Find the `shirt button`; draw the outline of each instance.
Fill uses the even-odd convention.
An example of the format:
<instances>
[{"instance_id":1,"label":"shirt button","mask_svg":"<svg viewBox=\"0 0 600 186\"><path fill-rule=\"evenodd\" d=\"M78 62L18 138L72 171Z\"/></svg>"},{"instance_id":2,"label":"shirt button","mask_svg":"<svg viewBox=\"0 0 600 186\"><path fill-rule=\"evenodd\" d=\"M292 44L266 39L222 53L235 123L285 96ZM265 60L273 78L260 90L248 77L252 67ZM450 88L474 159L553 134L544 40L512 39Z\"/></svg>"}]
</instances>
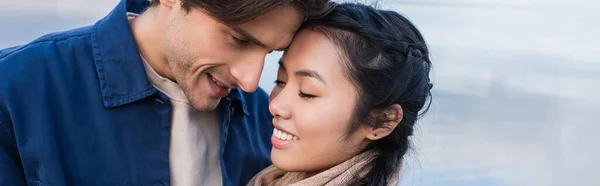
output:
<instances>
[{"instance_id":1,"label":"shirt button","mask_svg":"<svg viewBox=\"0 0 600 186\"><path fill-rule=\"evenodd\" d=\"M155 97L155 101L161 104L164 104L164 101L160 100L162 99L156 98Z\"/></svg>"}]
</instances>

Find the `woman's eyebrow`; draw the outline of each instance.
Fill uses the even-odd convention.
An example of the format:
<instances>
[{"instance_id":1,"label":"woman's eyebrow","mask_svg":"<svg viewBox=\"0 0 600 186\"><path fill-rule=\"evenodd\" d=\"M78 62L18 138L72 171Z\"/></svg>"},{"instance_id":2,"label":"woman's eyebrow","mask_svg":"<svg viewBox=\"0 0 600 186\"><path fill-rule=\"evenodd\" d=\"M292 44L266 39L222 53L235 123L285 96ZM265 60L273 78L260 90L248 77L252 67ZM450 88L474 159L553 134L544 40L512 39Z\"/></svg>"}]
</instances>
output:
<instances>
[{"instance_id":1,"label":"woman's eyebrow","mask_svg":"<svg viewBox=\"0 0 600 186\"><path fill-rule=\"evenodd\" d=\"M314 78L320 81L327 86L328 86L326 82L318 72L311 70L298 70L300 71L296 71L295 74L297 76L305 77L309 77Z\"/></svg>"}]
</instances>

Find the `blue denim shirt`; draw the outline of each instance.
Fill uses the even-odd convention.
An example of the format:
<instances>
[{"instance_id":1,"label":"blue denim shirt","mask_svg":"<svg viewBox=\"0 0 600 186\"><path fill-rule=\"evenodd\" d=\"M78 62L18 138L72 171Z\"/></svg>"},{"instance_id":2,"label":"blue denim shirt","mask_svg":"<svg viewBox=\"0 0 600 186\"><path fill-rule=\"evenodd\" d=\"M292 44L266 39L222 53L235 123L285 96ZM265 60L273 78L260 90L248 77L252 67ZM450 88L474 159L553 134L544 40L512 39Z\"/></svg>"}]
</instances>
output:
<instances>
[{"instance_id":1,"label":"blue denim shirt","mask_svg":"<svg viewBox=\"0 0 600 186\"><path fill-rule=\"evenodd\" d=\"M25 185L170 185L169 152L171 117L171 105L168 97L155 89L148 80L125 12L141 13L149 4L146 0L123 0L105 17L92 26L46 35L26 45L0 50L0 186ZM268 111L268 96L262 89L252 93L245 93L238 89L222 100L218 108L220 123L220 166L224 185L245 185L251 177L270 164L270 136L273 129L271 122L272 117Z\"/></svg>"}]
</instances>

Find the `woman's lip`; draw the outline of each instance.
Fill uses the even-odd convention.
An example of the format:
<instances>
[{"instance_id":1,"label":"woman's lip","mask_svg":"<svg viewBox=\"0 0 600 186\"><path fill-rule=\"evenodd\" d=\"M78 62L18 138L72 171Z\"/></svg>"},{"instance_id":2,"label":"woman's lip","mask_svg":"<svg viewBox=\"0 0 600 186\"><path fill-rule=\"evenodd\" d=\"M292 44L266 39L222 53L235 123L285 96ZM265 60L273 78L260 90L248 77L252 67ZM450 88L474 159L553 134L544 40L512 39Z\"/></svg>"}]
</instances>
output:
<instances>
[{"instance_id":1,"label":"woman's lip","mask_svg":"<svg viewBox=\"0 0 600 186\"><path fill-rule=\"evenodd\" d=\"M279 139L273 135L271 137L271 142L274 148L279 149L284 149L289 148L290 145L296 142L295 140L283 140Z\"/></svg>"}]
</instances>

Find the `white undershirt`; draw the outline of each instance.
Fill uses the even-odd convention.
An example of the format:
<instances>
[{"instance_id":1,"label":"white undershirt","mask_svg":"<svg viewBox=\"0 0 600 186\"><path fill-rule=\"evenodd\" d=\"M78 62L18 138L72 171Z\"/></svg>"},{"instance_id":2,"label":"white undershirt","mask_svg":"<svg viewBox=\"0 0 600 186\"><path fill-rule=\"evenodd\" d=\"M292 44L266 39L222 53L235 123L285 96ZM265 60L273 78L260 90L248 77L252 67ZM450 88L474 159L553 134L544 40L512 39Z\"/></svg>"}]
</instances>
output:
<instances>
[{"instance_id":1,"label":"white undershirt","mask_svg":"<svg viewBox=\"0 0 600 186\"><path fill-rule=\"evenodd\" d=\"M172 119L169 158L170 166L171 184L175 186L207 185L214 186L222 185L222 180L219 156L219 123L217 111L203 112L194 109L178 84L157 74L142 56L146 73L150 82L160 91L169 97L172 105Z\"/></svg>"}]
</instances>

